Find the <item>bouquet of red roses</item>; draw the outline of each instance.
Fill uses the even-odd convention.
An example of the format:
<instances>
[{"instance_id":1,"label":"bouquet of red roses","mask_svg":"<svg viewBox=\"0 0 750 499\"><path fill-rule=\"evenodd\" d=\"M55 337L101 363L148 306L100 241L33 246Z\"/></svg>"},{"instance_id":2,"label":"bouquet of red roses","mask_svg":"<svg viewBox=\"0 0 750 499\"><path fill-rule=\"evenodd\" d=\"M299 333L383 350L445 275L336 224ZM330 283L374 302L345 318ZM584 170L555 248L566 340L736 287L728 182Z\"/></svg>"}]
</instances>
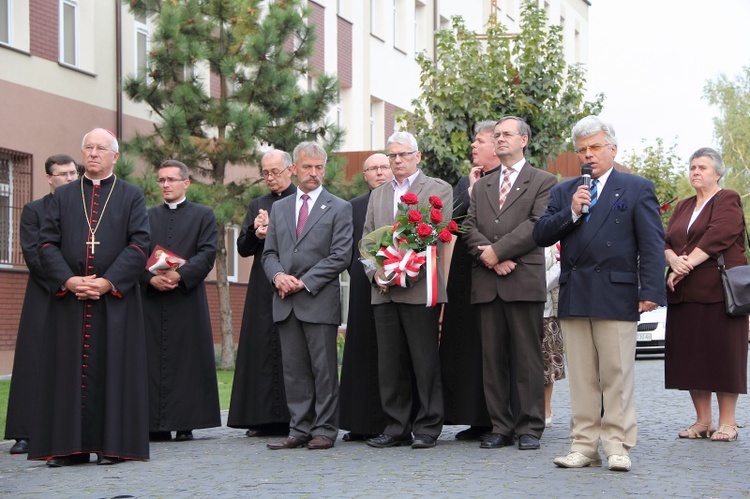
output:
<instances>
[{"instance_id":1,"label":"bouquet of red roses","mask_svg":"<svg viewBox=\"0 0 750 499\"><path fill-rule=\"evenodd\" d=\"M453 220L444 220L441 210L443 203L439 196L430 196L427 204L420 205L418 197L415 193L407 193L401 197L397 213L396 222L393 226L382 227L363 237L359 245L364 264L385 268L387 282L394 280L395 284L405 288L421 278L423 274L427 275L428 298L426 306L434 306L437 299L437 244L450 242L454 234L459 234L459 225Z\"/></svg>"}]
</instances>

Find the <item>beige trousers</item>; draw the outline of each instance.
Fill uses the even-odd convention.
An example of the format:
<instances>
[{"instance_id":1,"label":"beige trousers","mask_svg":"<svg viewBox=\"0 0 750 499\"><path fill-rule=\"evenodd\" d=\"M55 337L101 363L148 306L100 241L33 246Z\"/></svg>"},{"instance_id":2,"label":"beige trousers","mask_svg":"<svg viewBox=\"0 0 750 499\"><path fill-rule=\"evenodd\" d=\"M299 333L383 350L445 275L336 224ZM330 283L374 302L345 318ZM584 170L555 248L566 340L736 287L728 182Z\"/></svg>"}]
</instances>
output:
<instances>
[{"instance_id":1,"label":"beige trousers","mask_svg":"<svg viewBox=\"0 0 750 499\"><path fill-rule=\"evenodd\" d=\"M567 360L571 407L571 452L579 452L589 457L598 459L598 446L599 440L606 455L626 455L636 442L637 430L634 394L634 373L636 338L636 322L606 320L591 318L567 318L560 321L564 338ZM604 413L602 417L602 401L604 406Z\"/></svg>"}]
</instances>

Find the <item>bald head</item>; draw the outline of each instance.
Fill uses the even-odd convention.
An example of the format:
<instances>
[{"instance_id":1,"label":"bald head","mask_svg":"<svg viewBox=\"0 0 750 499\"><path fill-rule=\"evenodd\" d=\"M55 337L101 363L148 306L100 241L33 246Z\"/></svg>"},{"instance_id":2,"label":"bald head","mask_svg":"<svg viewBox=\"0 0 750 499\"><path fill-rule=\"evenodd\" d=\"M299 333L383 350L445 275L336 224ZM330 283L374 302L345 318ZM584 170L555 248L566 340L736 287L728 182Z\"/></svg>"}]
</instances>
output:
<instances>
[{"instance_id":1,"label":"bald head","mask_svg":"<svg viewBox=\"0 0 750 499\"><path fill-rule=\"evenodd\" d=\"M392 179L393 175L390 167L390 163L385 154L379 153L375 153L367 158L363 164L363 175L370 188L373 189Z\"/></svg>"}]
</instances>

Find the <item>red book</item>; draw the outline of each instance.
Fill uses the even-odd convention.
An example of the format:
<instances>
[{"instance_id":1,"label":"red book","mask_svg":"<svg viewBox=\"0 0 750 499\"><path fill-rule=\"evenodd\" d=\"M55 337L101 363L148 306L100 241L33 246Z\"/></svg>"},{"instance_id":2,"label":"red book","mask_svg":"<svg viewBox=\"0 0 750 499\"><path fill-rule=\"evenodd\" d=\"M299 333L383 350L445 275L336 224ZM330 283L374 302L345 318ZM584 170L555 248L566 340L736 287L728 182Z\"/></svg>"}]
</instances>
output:
<instances>
[{"instance_id":1,"label":"red book","mask_svg":"<svg viewBox=\"0 0 750 499\"><path fill-rule=\"evenodd\" d=\"M159 270L175 270L179 268L187 262L187 260L164 248L159 245L157 245L154 249L146 264L145 268L153 274L157 274Z\"/></svg>"}]
</instances>

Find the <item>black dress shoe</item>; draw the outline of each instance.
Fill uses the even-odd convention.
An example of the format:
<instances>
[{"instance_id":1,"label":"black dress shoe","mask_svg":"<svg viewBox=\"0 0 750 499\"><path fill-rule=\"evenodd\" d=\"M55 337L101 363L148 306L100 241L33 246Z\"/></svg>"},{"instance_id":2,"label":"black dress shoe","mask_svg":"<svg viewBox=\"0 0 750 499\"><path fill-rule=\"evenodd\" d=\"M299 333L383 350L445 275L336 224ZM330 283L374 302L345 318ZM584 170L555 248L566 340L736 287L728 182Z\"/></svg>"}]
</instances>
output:
<instances>
[{"instance_id":1,"label":"black dress shoe","mask_svg":"<svg viewBox=\"0 0 750 499\"><path fill-rule=\"evenodd\" d=\"M379 448L384 448L405 445L410 445L412 442L412 437L410 433L395 437L384 433L380 435L366 440L366 444L372 447Z\"/></svg>"},{"instance_id":2,"label":"black dress shoe","mask_svg":"<svg viewBox=\"0 0 750 499\"><path fill-rule=\"evenodd\" d=\"M492 433L484 440L480 443L480 448L488 449L492 449L501 448L507 446L512 446L514 442L512 436L508 436L497 433Z\"/></svg>"},{"instance_id":3,"label":"black dress shoe","mask_svg":"<svg viewBox=\"0 0 750 499\"><path fill-rule=\"evenodd\" d=\"M352 432L350 432L343 435L342 440L346 442L360 441L364 441L368 439L369 437L363 434L356 433Z\"/></svg>"},{"instance_id":4,"label":"black dress shoe","mask_svg":"<svg viewBox=\"0 0 750 499\"><path fill-rule=\"evenodd\" d=\"M104 456L101 454L97 454L97 465L113 465L121 463L125 461L125 459L113 456Z\"/></svg>"},{"instance_id":5,"label":"black dress shoe","mask_svg":"<svg viewBox=\"0 0 750 499\"><path fill-rule=\"evenodd\" d=\"M75 465L89 463L90 461L90 453L83 453L81 454L72 454L74 455L55 457L50 459L46 462L47 466L52 467L62 467Z\"/></svg>"},{"instance_id":6,"label":"black dress shoe","mask_svg":"<svg viewBox=\"0 0 750 499\"><path fill-rule=\"evenodd\" d=\"M435 447L436 443L436 438L429 435L423 434L417 434L414 436L414 440L411 446L412 449L422 449Z\"/></svg>"},{"instance_id":7,"label":"black dress shoe","mask_svg":"<svg viewBox=\"0 0 750 499\"><path fill-rule=\"evenodd\" d=\"M274 423L267 424L259 425L248 428L246 432L246 436L251 437L282 436L287 436L289 433L289 428L288 424Z\"/></svg>"},{"instance_id":8,"label":"black dress shoe","mask_svg":"<svg viewBox=\"0 0 750 499\"><path fill-rule=\"evenodd\" d=\"M540 444L539 439L535 436L528 434L523 434L519 436L518 445L519 450L536 450L540 448Z\"/></svg>"},{"instance_id":9,"label":"black dress shoe","mask_svg":"<svg viewBox=\"0 0 750 499\"><path fill-rule=\"evenodd\" d=\"M149 432L149 440L155 442L167 441L171 441L171 431L157 431L155 432Z\"/></svg>"},{"instance_id":10,"label":"black dress shoe","mask_svg":"<svg viewBox=\"0 0 750 499\"><path fill-rule=\"evenodd\" d=\"M10 454L24 454L28 453L28 447L29 443L28 439L17 439L15 444L10 448Z\"/></svg>"},{"instance_id":11,"label":"black dress shoe","mask_svg":"<svg viewBox=\"0 0 750 499\"><path fill-rule=\"evenodd\" d=\"M455 435L455 439L464 441L473 440L480 440L483 435L487 435L491 433L491 428L482 426L472 426L465 430L459 432Z\"/></svg>"},{"instance_id":12,"label":"black dress shoe","mask_svg":"<svg viewBox=\"0 0 750 499\"><path fill-rule=\"evenodd\" d=\"M193 440L194 436L193 438L192 430L188 430L186 431L178 431L176 432L175 441L186 441Z\"/></svg>"}]
</instances>

